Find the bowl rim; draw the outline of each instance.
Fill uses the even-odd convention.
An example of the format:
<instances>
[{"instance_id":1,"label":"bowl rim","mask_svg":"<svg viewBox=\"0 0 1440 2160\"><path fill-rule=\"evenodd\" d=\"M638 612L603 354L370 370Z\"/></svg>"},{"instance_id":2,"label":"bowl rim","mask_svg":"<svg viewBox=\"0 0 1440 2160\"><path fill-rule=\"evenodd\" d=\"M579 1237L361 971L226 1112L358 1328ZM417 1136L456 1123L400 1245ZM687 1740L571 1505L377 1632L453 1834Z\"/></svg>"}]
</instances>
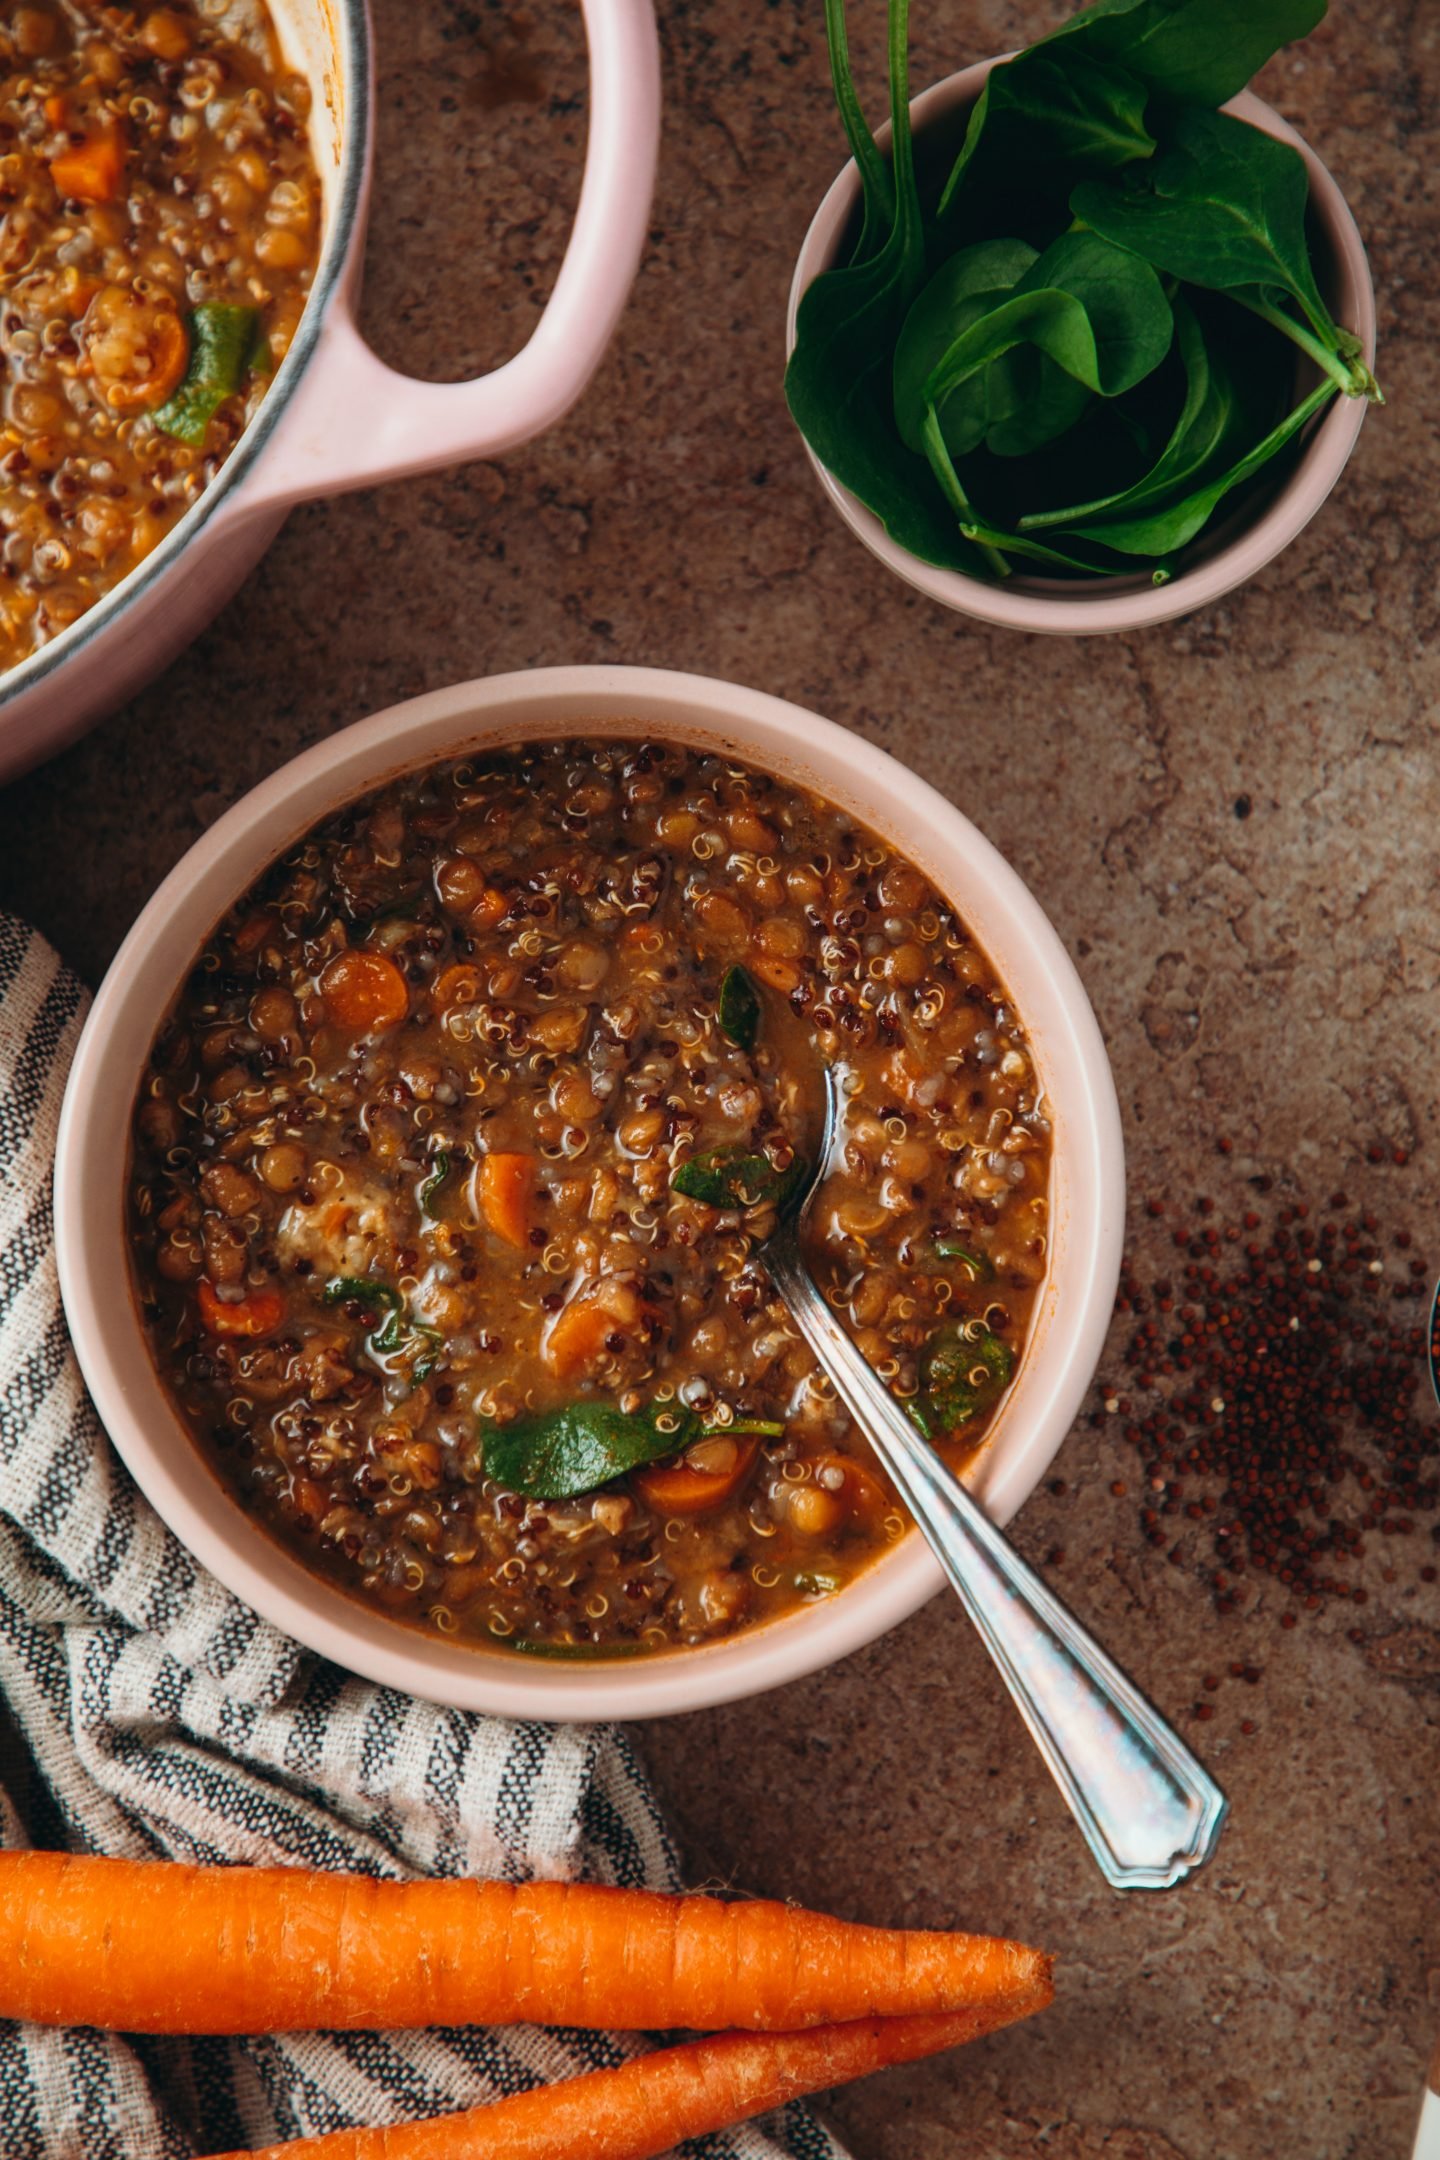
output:
<instances>
[{"instance_id":1,"label":"bowl rim","mask_svg":"<svg viewBox=\"0 0 1440 2160\"><path fill-rule=\"evenodd\" d=\"M950 609L999 627L1049 634L1101 634L1148 627L1203 608L1255 575L1290 544L1322 506L1351 456L1368 408L1366 399L1342 397L1330 403L1277 496L1259 518L1214 554L1163 586L1073 599L1038 590L1034 579L1000 586L922 561L892 539L877 516L831 474L805 441L804 450L825 494L858 539L903 582ZM1334 177L1303 137L1271 106L1247 88L1221 108L1299 150L1307 166L1311 203L1334 253L1337 271L1353 290L1357 331L1367 366L1375 364L1376 300L1365 247L1352 213ZM832 265L840 234L859 201L859 176L853 158L842 167L814 212L797 258L787 301L785 344L787 360L794 347L799 303L811 281ZM931 123L974 101L991 70L1018 56L1010 51L974 63L932 84L910 101L912 127L917 137ZM882 147L889 139L888 122L875 132Z\"/></svg>"},{"instance_id":2,"label":"bowl rim","mask_svg":"<svg viewBox=\"0 0 1440 2160\"><path fill-rule=\"evenodd\" d=\"M893 838L950 891L1020 1008L1055 1112L1054 1255L1017 1383L967 1479L997 1520L1006 1522L1042 1477L1078 1414L1104 1344L1119 1272L1125 1197L1123 1141L1113 1074L1088 996L1058 935L1020 877L949 800L885 751L814 713L750 688L665 669L579 666L531 670L456 684L367 717L304 752L244 796L181 858L137 918L98 991L72 1064L57 1139L55 1214L60 1286L78 1359L103 1424L141 1489L192 1554L235 1594L305 1646L370 1679L453 1706L517 1717L586 1721L660 1716L746 1698L830 1664L898 1625L941 1587L940 1568L918 1537L906 1537L833 1598L708 1646L579 1666L454 1645L383 1617L306 1569L246 1516L199 1454L161 1388L137 1321L124 1244L129 1123L136 1085L152 1039L206 933L266 865L323 817L392 775L481 743L514 744L573 733L630 737L653 733L720 746L830 796Z\"/></svg>"}]
</instances>

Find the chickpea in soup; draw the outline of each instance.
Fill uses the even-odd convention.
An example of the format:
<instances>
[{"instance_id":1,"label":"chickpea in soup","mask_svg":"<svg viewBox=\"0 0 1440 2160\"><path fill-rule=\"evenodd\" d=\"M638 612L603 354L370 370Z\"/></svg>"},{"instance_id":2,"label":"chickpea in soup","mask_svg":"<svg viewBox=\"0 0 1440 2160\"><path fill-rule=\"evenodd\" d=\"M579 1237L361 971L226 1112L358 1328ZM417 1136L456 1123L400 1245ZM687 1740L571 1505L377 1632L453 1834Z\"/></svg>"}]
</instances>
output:
<instances>
[{"instance_id":1,"label":"chickpea in soup","mask_svg":"<svg viewBox=\"0 0 1440 2160\"><path fill-rule=\"evenodd\" d=\"M797 1185L820 1130L823 1064L840 1066L846 1095L843 1161L819 1192L807 1229L810 1265L867 1358L952 1463L978 1447L1021 1359L1045 1267L1050 1133L1031 1050L1003 985L948 903L896 849L818 796L726 757L673 744L562 741L444 764L406 776L328 820L269 870L210 937L155 1047L136 1106L131 1191L135 1281L157 1363L185 1424L236 1498L309 1566L394 1617L455 1636L561 1654L612 1654L700 1643L835 1593L906 1529L901 1507L773 1292L755 1252Z\"/></svg>"},{"instance_id":2,"label":"chickpea in soup","mask_svg":"<svg viewBox=\"0 0 1440 2160\"><path fill-rule=\"evenodd\" d=\"M320 192L307 134L308 85L285 69L263 0L231 0L221 13L181 0L162 5L100 6L93 0L21 0L0 10L0 670L13 667L75 621L155 548L219 471L259 404L299 325L318 252Z\"/></svg>"}]
</instances>

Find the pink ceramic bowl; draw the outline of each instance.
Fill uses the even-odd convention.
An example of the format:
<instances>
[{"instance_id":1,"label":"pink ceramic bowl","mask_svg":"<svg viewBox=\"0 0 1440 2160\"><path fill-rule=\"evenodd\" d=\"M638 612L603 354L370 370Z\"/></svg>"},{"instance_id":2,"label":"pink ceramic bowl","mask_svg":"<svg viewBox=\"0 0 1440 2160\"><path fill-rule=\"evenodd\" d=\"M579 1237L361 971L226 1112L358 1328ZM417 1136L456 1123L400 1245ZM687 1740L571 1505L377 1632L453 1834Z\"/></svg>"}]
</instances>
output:
<instances>
[{"instance_id":1,"label":"pink ceramic bowl","mask_svg":"<svg viewBox=\"0 0 1440 2160\"><path fill-rule=\"evenodd\" d=\"M890 538L881 522L808 451L822 486L847 525L890 570L933 600L976 619L1031 633L1080 634L1134 630L1192 612L1246 581L1282 551L1320 509L1350 456L1366 413L1366 400L1342 397L1328 405L1301 440L1302 452L1278 490L1243 502L1195 542L1184 570L1167 585L1155 588L1147 575L1085 583L1016 574L999 585L924 563ZM1223 109L1298 149L1308 168L1311 206L1322 240L1317 278L1336 320L1359 335L1367 365L1374 366L1376 329L1374 292L1363 242L1338 186L1313 151L1271 106L1245 91ZM854 161L846 165L825 196L806 235L792 280L787 317L787 352L794 346L799 301L812 280L835 264L861 195ZM1008 55L975 64L931 87L911 104L917 146L930 130L953 132L957 149L964 119L989 74ZM1305 389L1318 379L1309 362L1301 362ZM876 132L882 146L888 143L888 126Z\"/></svg>"},{"instance_id":2,"label":"pink ceramic bowl","mask_svg":"<svg viewBox=\"0 0 1440 2160\"><path fill-rule=\"evenodd\" d=\"M940 1571L917 1534L904 1539L836 1597L720 1643L646 1658L575 1666L457 1644L400 1626L313 1576L257 1529L211 1474L182 1427L151 1365L130 1284L124 1223L130 1112L150 1043L209 929L269 862L321 819L398 770L483 746L574 734L668 737L724 749L823 793L899 844L955 903L1007 983L1028 1029L1054 1121L1051 1264L1029 1349L970 1482L997 1520L1006 1521L1038 1483L1074 1420L1101 1352L1117 1280L1125 1204L1121 1128L1107 1055L1082 985L1054 930L1013 870L950 803L887 754L811 713L757 692L683 673L577 666L501 676L436 692L356 724L293 761L232 808L172 871L133 927L99 992L75 1059L59 1135L56 1202L61 1284L76 1350L102 1419L142 1489L193 1554L239 1596L308 1646L368 1677L441 1702L508 1715L561 1719L635 1718L688 1710L754 1694L830 1663L895 1626L941 1587Z\"/></svg>"},{"instance_id":3,"label":"pink ceramic bowl","mask_svg":"<svg viewBox=\"0 0 1440 2160\"><path fill-rule=\"evenodd\" d=\"M590 104L585 166L570 244L548 301L525 347L492 374L470 383L414 381L382 364L363 340L356 322L372 179L376 64L367 0L268 0L287 60L312 89L311 142L323 189L323 245L298 333L255 418L214 481L157 549L65 632L0 678L0 781L58 751L167 664L208 622L254 566L296 503L504 452L547 431L581 395L609 344L636 270L648 227L660 129L659 60L651 0L582 0L590 64Z\"/></svg>"}]
</instances>

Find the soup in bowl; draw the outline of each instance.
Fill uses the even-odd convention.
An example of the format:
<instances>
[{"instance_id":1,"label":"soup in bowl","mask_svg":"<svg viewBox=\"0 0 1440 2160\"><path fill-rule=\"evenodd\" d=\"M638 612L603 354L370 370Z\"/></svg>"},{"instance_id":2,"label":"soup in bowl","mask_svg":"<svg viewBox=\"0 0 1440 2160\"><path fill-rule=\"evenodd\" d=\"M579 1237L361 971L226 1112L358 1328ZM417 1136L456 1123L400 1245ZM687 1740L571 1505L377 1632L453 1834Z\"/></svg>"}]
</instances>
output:
<instances>
[{"instance_id":1,"label":"soup in bowl","mask_svg":"<svg viewBox=\"0 0 1440 2160\"><path fill-rule=\"evenodd\" d=\"M842 1079L843 1139L809 1216L807 1256L826 1297L934 1445L1005 1515L1051 1459L1091 1374L1114 1289L1122 1178L1112 1086L1084 995L1043 916L972 828L910 774L851 736L754 693L636 670L559 670L441 693L322 745L229 814L163 887L114 965L78 1056L60 1149L60 1217L66 1304L99 1407L141 1483L201 1559L280 1624L360 1670L454 1701L549 1715L644 1714L748 1692L842 1653L930 1594L936 1569L771 1288L757 1249L808 1173L826 1064Z\"/></svg>"}]
</instances>

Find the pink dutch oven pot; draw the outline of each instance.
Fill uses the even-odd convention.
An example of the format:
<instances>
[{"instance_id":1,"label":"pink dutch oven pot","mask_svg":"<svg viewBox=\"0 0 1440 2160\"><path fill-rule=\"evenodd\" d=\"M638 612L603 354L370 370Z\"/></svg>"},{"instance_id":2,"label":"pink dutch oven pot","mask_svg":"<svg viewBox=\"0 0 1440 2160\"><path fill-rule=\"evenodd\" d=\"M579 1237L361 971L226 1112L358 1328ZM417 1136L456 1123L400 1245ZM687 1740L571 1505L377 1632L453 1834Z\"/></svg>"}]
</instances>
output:
<instances>
[{"instance_id":1,"label":"pink dutch oven pot","mask_svg":"<svg viewBox=\"0 0 1440 2160\"><path fill-rule=\"evenodd\" d=\"M11 777L66 745L155 674L201 630L250 571L295 503L504 452L543 433L578 399L604 354L635 275L647 228L658 152L660 100L657 40L650 0L582 0L590 60L590 125L580 198L570 243L550 301L525 349L487 377L461 384L419 383L387 367L366 346L355 323L372 166L373 48L367 0L270 0L288 60L306 73L314 94L312 138L325 192L323 243L312 294L296 338L258 414L216 480L159 547L108 595L45 648L0 679L0 779Z\"/></svg>"}]
</instances>

